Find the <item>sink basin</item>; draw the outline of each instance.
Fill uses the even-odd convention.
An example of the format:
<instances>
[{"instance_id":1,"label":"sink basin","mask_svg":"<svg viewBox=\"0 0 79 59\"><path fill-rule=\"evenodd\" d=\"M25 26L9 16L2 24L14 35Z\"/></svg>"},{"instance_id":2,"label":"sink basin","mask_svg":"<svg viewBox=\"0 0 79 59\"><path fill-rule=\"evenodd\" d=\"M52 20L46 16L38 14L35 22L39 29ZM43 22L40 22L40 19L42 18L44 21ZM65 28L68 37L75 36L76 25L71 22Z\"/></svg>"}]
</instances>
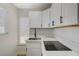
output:
<instances>
[{"instance_id":1,"label":"sink basin","mask_svg":"<svg viewBox=\"0 0 79 59\"><path fill-rule=\"evenodd\" d=\"M41 38L29 38L29 40L41 40Z\"/></svg>"},{"instance_id":2,"label":"sink basin","mask_svg":"<svg viewBox=\"0 0 79 59\"><path fill-rule=\"evenodd\" d=\"M44 45L46 50L49 51L71 51L71 49L62 44L58 41L44 41Z\"/></svg>"}]
</instances>

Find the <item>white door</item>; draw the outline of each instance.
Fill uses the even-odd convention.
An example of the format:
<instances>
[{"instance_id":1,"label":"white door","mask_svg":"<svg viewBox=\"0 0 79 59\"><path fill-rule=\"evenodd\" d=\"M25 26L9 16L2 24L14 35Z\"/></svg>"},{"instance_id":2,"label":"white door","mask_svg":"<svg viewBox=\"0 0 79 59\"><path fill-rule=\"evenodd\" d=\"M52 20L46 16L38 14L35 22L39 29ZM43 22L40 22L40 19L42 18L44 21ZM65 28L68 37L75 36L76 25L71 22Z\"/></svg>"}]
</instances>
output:
<instances>
[{"instance_id":1,"label":"white door","mask_svg":"<svg viewBox=\"0 0 79 59\"><path fill-rule=\"evenodd\" d=\"M20 39L20 43L24 43L22 44L26 43L25 40L27 40L29 37L29 19L26 17L20 17L19 20L19 31L20 37L19 35Z\"/></svg>"}]
</instances>

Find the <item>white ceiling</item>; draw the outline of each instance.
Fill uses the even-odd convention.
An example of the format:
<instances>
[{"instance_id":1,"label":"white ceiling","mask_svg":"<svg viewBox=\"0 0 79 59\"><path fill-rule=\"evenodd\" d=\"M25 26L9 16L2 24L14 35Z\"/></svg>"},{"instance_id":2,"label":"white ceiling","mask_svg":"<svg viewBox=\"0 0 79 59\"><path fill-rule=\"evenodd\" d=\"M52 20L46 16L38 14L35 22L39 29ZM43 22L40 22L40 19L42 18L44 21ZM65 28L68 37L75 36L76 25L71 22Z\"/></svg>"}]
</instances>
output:
<instances>
[{"instance_id":1,"label":"white ceiling","mask_svg":"<svg viewBox=\"0 0 79 59\"><path fill-rule=\"evenodd\" d=\"M31 10L43 10L50 7L51 5L51 3L14 3L14 5L18 8Z\"/></svg>"}]
</instances>

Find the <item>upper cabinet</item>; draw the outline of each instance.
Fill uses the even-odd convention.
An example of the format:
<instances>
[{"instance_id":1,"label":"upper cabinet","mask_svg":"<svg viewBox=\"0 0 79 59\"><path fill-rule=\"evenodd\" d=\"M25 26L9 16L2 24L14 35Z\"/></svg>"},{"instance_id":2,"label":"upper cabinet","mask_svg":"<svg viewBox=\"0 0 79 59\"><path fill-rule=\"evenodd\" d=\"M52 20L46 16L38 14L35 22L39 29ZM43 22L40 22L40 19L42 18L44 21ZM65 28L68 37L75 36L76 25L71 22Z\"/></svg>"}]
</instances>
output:
<instances>
[{"instance_id":1,"label":"upper cabinet","mask_svg":"<svg viewBox=\"0 0 79 59\"><path fill-rule=\"evenodd\" d=\"M60 24L60 20L61 10L61 4L59 3L53 3L51 7L51 13L50 11L51 17L51 26L54 26L55 24L55 26Z\"/></svg>"},{"instance_id":2,"label":"upper cabinet","mask_svg":"<svg viewBox=\"0 0 79 59\"><path fill-rule=\"evenodd\" d=\"M51 24L50 17L50 8L47 9L42 11L31 11L29 12L30 24L30 28L49 28Z\"/></svg>"},{"instance_id":3,"label":"upper cabinet","mask_svg":"<svg viewBox=\"0 0 79 59\"><path fill-rule=\"evenodd\" d=\"M64 3L60 5L62 5L61 9L62 7L62 21L64 25L76 24L78 19L77 17L78 15L78 4L76 3Z\"/></svg>"},{"instance_id":4,"label":"upper cabinet","mask_svg":"<svg viewBox=\"0 0 79 59\"><path fill-rule=\"evenodd\" d=\"M57 26L66 25L70 25L79 23L79 15L78 17L79 13L79 10L78 12L79 6L78 8L79 4L75 3L53 3L50 8L46 9L42 11L30 11L29 13L30 23L30 27L33 28L49 28L53 26Z\"/></svg>"},{"instance_id":5,"label":"upper cabinet","mask_svg":"<svg viewBox=\"0 0 79 59\"><path fill-rule=\"evenodd\" d=\"M50 26L50 8L47 9L43 11L42 12L42 28L49 28Z\"/></svg>"},{"instance_id":6,"label":"upper cabinet","mask_svg":"<svg viewBox=\"0 0 79 59\"><path fill-rule=\"evenodd\" d=\"M41 28L41 22L42 12L40 11L31 11L29 12L30 24L30 28Z\"/></svg>"},{"instance_id":7,"label":"upper cabinet","mask_svg":"<svg viewBox=\"0 0 79 59\"><path fill-rule=\"evenodd\" d=\"M78 23L78 4L76 3L61 3L63 4L59 3L54 3L53 5L52 3L51 10L51 24L55 23L54 24L54 26L65 25L69 25Z\"/></svg>"}]
</instances>

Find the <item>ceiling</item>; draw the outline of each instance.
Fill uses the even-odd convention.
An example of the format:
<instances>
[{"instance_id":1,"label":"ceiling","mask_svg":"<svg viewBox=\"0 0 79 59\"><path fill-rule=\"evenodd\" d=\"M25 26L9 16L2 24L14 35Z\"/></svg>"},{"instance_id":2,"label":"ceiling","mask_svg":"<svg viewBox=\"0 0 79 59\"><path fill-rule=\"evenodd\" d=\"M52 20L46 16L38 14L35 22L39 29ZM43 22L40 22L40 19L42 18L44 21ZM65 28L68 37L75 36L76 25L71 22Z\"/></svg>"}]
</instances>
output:
<instances>
[{"instance_id":1,"label":"ceiling","mask_svg":"<svg viewBox=\"0 0 79 59\"><path fill-rule=\"evenodd\" d=\"M14 3L14 5L18 8L30 10L37 10L38 11L46 9L50 7L51 5L51 3Z\"/></svg>"}]
</instances>

